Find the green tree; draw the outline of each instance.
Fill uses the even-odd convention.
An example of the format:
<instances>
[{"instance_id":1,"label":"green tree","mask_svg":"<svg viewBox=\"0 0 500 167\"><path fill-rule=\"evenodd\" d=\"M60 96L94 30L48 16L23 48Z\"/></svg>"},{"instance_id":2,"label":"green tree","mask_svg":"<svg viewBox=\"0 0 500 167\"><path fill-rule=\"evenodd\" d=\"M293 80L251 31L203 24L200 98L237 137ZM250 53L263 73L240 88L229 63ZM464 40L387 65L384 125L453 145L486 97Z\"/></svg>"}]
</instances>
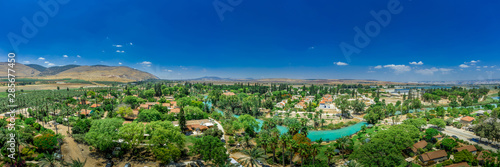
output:
<instances>
[{"instance_id":1,"label":"green tree","mask_svg":"<svg viewBox=\"0 0 500 167\"><path fill-rule=\"evenodd\" d=\"M431 141L433 139L431 138L439 134L439 131L433 128L429 128L425 130L425 138L427 141Z\"/></svg>"},{"instance_id":2,"label":"green tree","mask_svg":"<svg viewBox=\"0 0 500 167\"><path fill-rule=\"evenodd\" d=\"M253 136L255 132L259 130L259 124L253 116L246 114L239 117L238 120L242 125L245 130L246 133Z\"/></svg>"},{"instance_id":3,"label":"green tree","mask_svg":"<svg viewBox=\"0 0 500 167\"><path fill-rule=\"evenodd\" d=\"M123 120L119 118L112 118L110 119L101 119L92 121L90 130L89 131L85 136L85 141L96 148L102 151L106 152L111 151L115 147L117 143L112 140L117 140L119 139L119 135L117 131L122 125L123 124Z\"/></svg>"},{"instance_id":4,"label":"green tree","mask_svg":"<svg viewBox=\"0 0 500 167\"><path fill-rule=\"evenodd\" d=\"M144 138L144 124L136 122L132 122L134 123L129 123L122 126L119 130L119 134L120 138L124 140L126 145L130 148L131 148L133 153L134 153L135 149L143 142Z\"/></svg>"},{"instance_id":5,"label":"green tree","mask_svg":"<svg viewBox=\"0 0 500 167\"><path fill-rule=\"evenodd\" d=\"M137 121L142 122L147 122L158 121L163 120L163 114L158 111L154 109L143 109L145 110L141 110L141 111L138 115Z\"/></svg>"},{"instance_id":6,"label":"green tree","mask_svg":"<svg viewBox=\"0 0 500 167\"><path fill-rule=\"evenodd\" d=\"M446 138L442 140L440 145L442 145L440 146L446 150L446 151L450 151L458 145L458 144L454 139Z\"/></svg>"},{"instance_id":7,"label":"green tree","mask_svg":"<svg viewBox=\"0 0 500 167\"><path fill-rule=\"evenodd\" d=\"M132 116L133 112L133 111L130 107L122 106L118 108L117 114L121 115L123 117L127 117Z\"/></svg>"},{"instance_id":8,"label":"green tree","mask_svg":"<svg viewBox=\"0 0 500 167\"><path fill-rule=\"evenodd\" d=\"M127 104L131 106L131 108L135 108L134 109L138 107L139 106L141 101L138 97L132 96L127 96L123 99L123 103Z\"/></svg>"},{"instance_id":9,"label":"green tree","mask_svg":"<svg viewBox=\"0 0 500 167\"><path fill-rule=\"evenodd\" d=\"M442 119L436 118L434 118L430 120L429 123L436 126L440 128L445 128L446 126L446 124L444 120Z\"/></svg>"},{"instance_id":10,"label":"green tree","mask_svg":"<svg viewBox=\"0 0 500 167\"><path fill-rule=\"evenodd\" d=\"M179 122L179 127L181 128L181 132L184 133L185 133L186 129L187 131L186 119L184 111L184 110L181 106L180 111L180 112L178 116Z\"/></svg>"},{"instance_id":11,"label":"green tree","mask_svg":"<svg viewBox=\"0 0 500 167\"><path fill-rule=\"evenodd\" d=\"M457 163L462 162L466 162L470 163L471 162L475 160L473 159L475 159L473 154L467 150L463 150L454 154L454 162Z\"/></svg>"},{"instance_id":12,"label":"green tree","mask_svg":"<svg viewBox=\"0 0 500 167\"><path fill-rule=\"evenodd\" d=\"M226 152L225 144L218 138L209 135L204 137L196 140L193 147L193 152L199 155L201 155L204 161L211 161L215 164L219 165L223 164L225 160L226 160L230 157L229 156Z\"/></svg>"}]
</instances>

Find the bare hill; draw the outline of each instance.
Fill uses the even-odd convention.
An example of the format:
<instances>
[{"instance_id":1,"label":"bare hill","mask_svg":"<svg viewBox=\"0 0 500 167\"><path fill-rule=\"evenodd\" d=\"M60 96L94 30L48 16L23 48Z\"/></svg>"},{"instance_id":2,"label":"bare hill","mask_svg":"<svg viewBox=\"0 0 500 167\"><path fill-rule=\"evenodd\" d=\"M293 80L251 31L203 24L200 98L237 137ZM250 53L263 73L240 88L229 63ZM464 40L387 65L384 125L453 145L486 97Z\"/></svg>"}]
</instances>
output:
<instances>
[{"instance_id":1,"label":"bare hill","mask_svg":"<svg viewBox=\"0 0 500 167\"><path fill-rule=\"evenodd\" d=\"M138 81L152 79L158 79L157 77L149 73L130 68L131 67L121 66L116 67L110 66L102 66L81 66L72 68L51 76L46 76L45 78L55 79L70 78L86 80L91 81L122 81L120 82Z\"/></svg>"},{"instance_id":2,"label":"bare hill","mask_svg":"<svg viewBox=\"0 0 500 167\"><path fill-rule=\"evenodd\" d=\"M18 63L16 63L16 64L13 69L14 69L15 73L10 73L18 77L31 77L39 75L41 72L31 67ZM7 77L9 67L7 62L0 62L0 77Z\"/></svg>"},{"instance_id":3,"label":"bare hill","mask_svg":"<svg viewBox=\"0 0 500 167\"><path fill-rule=\"evenodd\" d=\"M124 66L102 66L104 65L86 66L70 65L46 68L42 66L36 65L32 65L28 66L18 63L17 62L15 66L16 74L15 72L16 77L26 78L43 79L63 79L67 78L84 80L91 81L105 81L126 82L139 81L151 79L158 79L157 77L149 73L141 71ZM6 62L0 62L0 77L7 77L7 69L8 67ZM42 70L42 72L36 69L35 68Z\"/></svg>"}]
</instances>

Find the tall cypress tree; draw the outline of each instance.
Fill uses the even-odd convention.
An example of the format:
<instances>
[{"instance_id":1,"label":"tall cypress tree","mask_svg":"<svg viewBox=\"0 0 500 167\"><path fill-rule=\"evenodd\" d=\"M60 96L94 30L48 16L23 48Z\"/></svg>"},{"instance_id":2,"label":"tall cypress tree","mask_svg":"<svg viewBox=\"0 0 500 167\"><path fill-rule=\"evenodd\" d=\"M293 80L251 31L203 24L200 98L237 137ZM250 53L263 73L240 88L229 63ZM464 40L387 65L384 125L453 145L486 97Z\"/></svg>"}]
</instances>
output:
<instances>
[{"instance_id":1,"label":"tall cypress tree","mask_svg":"<svg viewBox=\"0 0 500 167\"><path fill-rule=\"evenodd\" d=\"M187 130L186 124L186 120L184 112L183 107L181 107L179 115L179 126L181 129L182 133L185 133L186 128Z\"/></svg>"}]
</instances>

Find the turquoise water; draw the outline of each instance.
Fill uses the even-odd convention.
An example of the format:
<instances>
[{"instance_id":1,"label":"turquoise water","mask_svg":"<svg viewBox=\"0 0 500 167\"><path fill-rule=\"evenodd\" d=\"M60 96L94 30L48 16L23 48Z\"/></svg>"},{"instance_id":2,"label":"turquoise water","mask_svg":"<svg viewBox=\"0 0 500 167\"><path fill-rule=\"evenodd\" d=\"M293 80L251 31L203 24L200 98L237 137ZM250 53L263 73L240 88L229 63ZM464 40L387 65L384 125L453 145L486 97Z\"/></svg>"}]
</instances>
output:
<instances>
[{"instance_id":1,"label":"turquoise water","mask_svg":"<svg viewBox=\"0 0 500 167\"><path fill-rule=\"evenodd\" d=\"M491 97L496 100L500 100L500 97L496 96L498 97Z\"/></svg>"},{"instance_id":2,"label":"turquoise water","mask_svg":"<svg viewBox=\"0 0 500 167\"><path fill-rule=\"evenodd\" d=\"M356 133L362 129L360 128L364 125L368 125L368 123L364 122L359 122L357 124L339 129L333 130L313 131L309 131L307 138L308 137L312 141L319 140L320 138L324 140L325 141L331 141L335 140L344 136L350 136ZM282 134L289 132L287 127L278 125L277 128L280 132ZM260 119L256 119L257 122L259 122L259 127L262 127L264 121ZM215 110L218 112L222 114L224 113L220 110ZM211 108L211 103L207 102L206 104L210 106ZM234 115L234 117L238 118L240 116L238 115ZM259 129L260 130L256 132L258 132L261 130Z\"/></svg>"}]
</instances>

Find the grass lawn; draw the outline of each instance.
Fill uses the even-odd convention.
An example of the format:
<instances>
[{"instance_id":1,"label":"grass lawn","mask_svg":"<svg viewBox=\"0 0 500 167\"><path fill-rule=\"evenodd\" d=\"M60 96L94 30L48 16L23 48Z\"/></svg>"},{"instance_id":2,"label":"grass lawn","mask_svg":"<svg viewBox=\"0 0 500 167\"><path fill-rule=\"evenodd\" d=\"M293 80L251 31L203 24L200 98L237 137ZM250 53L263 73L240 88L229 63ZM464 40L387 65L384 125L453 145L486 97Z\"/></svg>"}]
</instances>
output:
<instances>
[{"instance_id":1,"label":"grass lawn","mask_svg":"<svg viewBox=\"0 0 500 167\"><path fill-rule=\"evenodd\" d=\"M0 92L0 98L8 97L7 96L7 94L9 93L5 92Z\"/></svg>"}]
</instances>

